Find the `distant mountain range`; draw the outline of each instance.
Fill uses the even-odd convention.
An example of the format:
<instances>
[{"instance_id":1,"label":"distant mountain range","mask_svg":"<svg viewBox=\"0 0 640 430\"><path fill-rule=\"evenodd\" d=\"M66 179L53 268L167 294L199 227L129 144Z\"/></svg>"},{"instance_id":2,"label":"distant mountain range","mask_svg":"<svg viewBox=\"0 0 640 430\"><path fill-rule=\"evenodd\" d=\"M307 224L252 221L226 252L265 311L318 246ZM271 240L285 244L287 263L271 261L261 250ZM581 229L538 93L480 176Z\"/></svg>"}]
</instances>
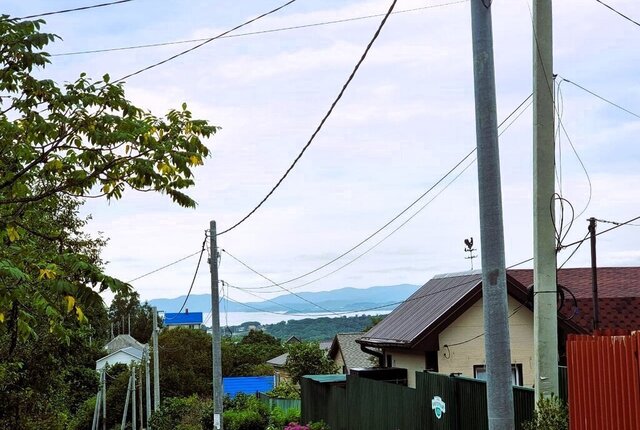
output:
<instances>
[{"instance_id":1,"label":"distant mountain range","mask_svg":"<svg viewBox=\"0 0 640 430\"><path fill-rule=\"evenodd\" d=\"M226 310L230 312L258 312L262 311L292 313L297 312L308 313L327 312L311 302L331 311L356 311L376 307L382 310L392 309L416 291L420 286L408 284L400 284L389 286L377 286L363 289L353 288L343 288L329 291L317 292L303 292L279 296L267 301L257 301L241 304L223 299L221 307L226 306ZM211 308L211 296L207 294L190 295L185 307L194 312L209 312ZM186 296L181 296L173 299L164 298L149 300L150 306L156 306L160 311L169 312L178 312Z\"/></svg>"}]
</instances>

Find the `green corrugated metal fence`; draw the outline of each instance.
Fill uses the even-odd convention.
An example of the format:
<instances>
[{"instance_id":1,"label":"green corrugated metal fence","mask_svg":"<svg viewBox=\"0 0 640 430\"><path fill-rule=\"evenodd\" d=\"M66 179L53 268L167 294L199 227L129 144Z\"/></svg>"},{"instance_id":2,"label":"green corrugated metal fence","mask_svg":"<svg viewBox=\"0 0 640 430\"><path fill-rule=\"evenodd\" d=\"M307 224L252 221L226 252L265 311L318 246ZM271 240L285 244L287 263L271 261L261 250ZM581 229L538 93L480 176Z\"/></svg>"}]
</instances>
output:
<instances>
[{"instance_id":1,"label":"green corrugated metal fence","mask_svg":"<svg viewBox=\"0 0 640 430\"><path fill-rule=\"evenodd\" d=\"M349 375L347 379L347 393L348 429L421 429L422 416L417 404L417 394L416 390L400 385L376 381ZM401 410L408 413L399 413Z\"/></svg>"},{"instance_id":2,"label":"green corrugated metal fence","mask_svg":"<svg viewBox=\"0 0 640 430\"><path fill-rule=\"evenodd\" d=\"M301 408L301 420L305 423L312 421L324 420L329 425L332 430L348 430L347 399L346 383L333 384L317 382L307 378L303 378L300 382L302 403Z\"/></svg>"},{"instance_id":3,"label":"green corrugated metal fence","mask_svg":"<svg viewBox=\"0 0 640 430\"><path fill-rule=\"evenodd\" d=\"M416 389L349 375L346 384L324 384L304 378L301 382L302 390L302 422L323 420L334 430L484 430L488 428L486 389L486 383L478 380L426 372L416 372ZM532 418L535 402L533 389L521 387L514 387L514 410L516 430L521 430L524 423ZM561 398L566 389L566 378L563 379L561 370ZM439 419L436 415L435 406L445 406Z\"/></svg>"},{"instance_id":4,"label":"green corrugated metal fence","mask_svg":"<svg viewBox=\"0 0 640 430\"><path fill-rule=\"evenodd\" d=\"M301 410L301 399L287 399L273 398L265 393L258 392L258 397L261 401L269 406L269 409L273 409L274 407L278 407L283 410L294 409Z\"/></svg>"}]
</instances>

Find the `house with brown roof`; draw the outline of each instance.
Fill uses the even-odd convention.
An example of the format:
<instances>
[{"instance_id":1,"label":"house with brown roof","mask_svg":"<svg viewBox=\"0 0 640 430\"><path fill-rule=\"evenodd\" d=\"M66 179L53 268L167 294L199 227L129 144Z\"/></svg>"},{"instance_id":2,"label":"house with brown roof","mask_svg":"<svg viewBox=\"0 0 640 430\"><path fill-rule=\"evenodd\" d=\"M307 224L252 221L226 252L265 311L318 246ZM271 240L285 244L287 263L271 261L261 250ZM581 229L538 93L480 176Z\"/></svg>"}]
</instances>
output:
<instances>
[{"instance_id":1,"label":"house with brown roof","mask_svg":"<svg viewBox=\"0 0 640 430\"><path fill-rule=\"evenodd\" d=\"M357 340L363 349L374 347L381 349L381 366L408 369L408 386L415 387L415 371L431 370L443 373L456 373L464 376L485 379L485 363L482 285L482 274L478 271L435 276L378 324ZM534 382L533 320L531 287L533 275L531 270L508 270L507 277L510 340L514 384L532 386ZM599 300L601 328L640 329L640 268L598 268ZM591 268L559 269L558 282L566 288L564 303L559 312L559 352L561 363L565 358L564 346L569 333L589 333L592 328Z\"/></svg>"}]
</instances>

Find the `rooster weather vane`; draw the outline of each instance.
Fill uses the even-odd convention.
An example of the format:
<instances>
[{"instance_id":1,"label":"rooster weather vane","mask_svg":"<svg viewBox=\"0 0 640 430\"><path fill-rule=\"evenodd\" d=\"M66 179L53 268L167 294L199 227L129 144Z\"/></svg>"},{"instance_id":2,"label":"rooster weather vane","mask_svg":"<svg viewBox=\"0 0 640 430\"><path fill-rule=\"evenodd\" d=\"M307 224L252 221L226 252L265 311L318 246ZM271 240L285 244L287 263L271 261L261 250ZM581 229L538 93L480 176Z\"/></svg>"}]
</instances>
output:
<instances>
[{"instance_id":1,"label":"rooster weather vane","mask_svg":"<svg viewBox=\"0 0 640 430\"><path fill-rule=\"evenodd\" d=\"M464 244L465 242L466 247L464 251L469 253L469 256L464 259L469 259L471 264L471 270L473 270L473 259L477 258L477 255L472 254L474 253L472 252L477 250L473 247L473 237L468 238L470 239L464 239Z\"/></svg>"}]
</instances>

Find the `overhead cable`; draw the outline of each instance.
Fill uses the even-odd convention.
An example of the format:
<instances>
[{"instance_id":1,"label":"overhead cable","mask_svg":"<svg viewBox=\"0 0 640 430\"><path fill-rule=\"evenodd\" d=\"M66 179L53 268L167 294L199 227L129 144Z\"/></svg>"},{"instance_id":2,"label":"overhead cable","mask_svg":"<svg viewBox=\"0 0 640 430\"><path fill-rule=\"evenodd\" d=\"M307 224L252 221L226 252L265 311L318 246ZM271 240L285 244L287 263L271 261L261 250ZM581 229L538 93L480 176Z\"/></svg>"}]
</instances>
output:
<instances>
[{"instance_id":1,"label":"overhead cable","mask_svg":"<svg viewBox=\"0 0 640 430\"><path fill-rule=\"evenodd\" d=\"M358 243L331 260L313 269L295 277L277 284L284 285L301 279L319 271L325 268L346 256L362 246L398 219L416 205L439 185L466 161L476 151L475 147L450 169L439 179L406 207L378 229L363 239ZM533 97L530 93L497 127L503 126L510 118L516 115L513 121L511 122L500 132L499 136L503 134L523 113L527 109L519 110ZM376 247L390 236L388 236L352 261L329 273L332 274L351 264L356 260ZM434 199L431 199L413 215L390 234L393 234L427 206ZM308 285L319 280L327 277L328 275L317 278L314 280L292 288L297 288ZM272 285L267 285L260 287L246 287L244 288L256 290L272 288ZM460 173L436 195L436 197L462 174ZM466 166L463 171L464 172L470 166Z\"/></svg>"},{"instance_id":2,"label":"overhead cable","mask_svg":"<svg viewBox=\"0 0 640 430\"><path fill-rule=\"evenodd\" d=\"M236 257L224 249L220 250L228 255L233 259L255 274L270 282L275 286L281 289L316 307L329 313L337 315L336 313L318 304L313 302L277 283L246 264L246 263Z\"/></svg>"},{"instance_id":3,"label":"overhead cable","mask_svg":"<svg viewBox=\"0 0 640 430\"><path fill-rule=\"evenodd\" d=\"M133 282L153 274L172 266L190 258L202 252L200 250L193 253L174 261L170 263L148 272L134 278L126 282L127 283L129 284Z\"/></svg>"},{"instance_id":4,"label":"overhead cable","mask_svg":"<svg viewBox=\"0 0 640 430\"><path fill-rule=\"evenodd\" d=\"M638 26L640 26L640 23L638 22L609 5L600 0L594 0L597 2L614 12L625 19Z\"/></svg>"},{"instance_id":5,"label":"overhead cable","mask_svg":"<svg viewBox=\"0 0 640 430\"><path fill-rule=\"evenodd\" d=\"M231 34L218 37L219 39L232 38L264 34L301 29L343 23L381 17L386 14L377 14L340 19L292 26L269 29L259 31ZM133 45L118 47L88 50L67 52L51 54L51 57L100 53L150 48L206 41L208 38L193 39ZM458 1L413 8L395 11L391 14L397 14L413 12L459 4L468 2L470 0L460 0Z\"/></svg>"},{"instance_id":6,"label":"overhead cable","mask_svg":"<svg viewBox=\"0 0 640 430\"><path fill-rule=\"evenodd\" d=\"M177 54L171 56L166 59L153 64L131 73L120 78L113 83L119 82L142 73L146 71L164 64L193 51L225 35L274 13L288 6L298 0L289 0L289 1L276 8L271 10L245 22L230 29L216 36L209 38L198 44Z\"/></svg>"},{"instance_id":7,"label":"overhead cable","mask_svg":"<svg viewBox=\"0 0 640 430\"><path fill-rule=\"evenodd\" d=\"M337 96L313 133L298 155L282 176L261 201L244 217L228 228L218 233L218 236L226 233L234 229L244 222L258 210L271 196L292 170L314 140L333 111L335 107L344 94L349 85L354 78L357 72L380 33L398 0L393 0L389 9L385 15L377 29L354 68L339 92Z\"/></svg>"},{"instance_id":8,"label":"overhead cable","mask_svg":"<svg viewBox=\"0 0 640 430\"><path fill-rule=\"evenodd\" d=\"M46 16L61 14L98 8L130 2L134 0L118 0L115 1L98 4L80 7L49 12L42 13L21 17L16 19L22 20Z\"/></svg>"},{"instance_id":9,"label":"overhead cable","mask_svg":"<svg viewBox=\"0 0 640 430\"><path fill-rule=\"evenodd\" d=\"M575 82L565 78L559 75L562 81L569 83L580 89L615 107L640 119L640 115L612 101L607 99L600 95L594 92Z\"/></svg>"},{"instance_id":10,"label":"overhead cable","mask_svg":"<svg viewBox=\"0 0 640 430\"><path fill-rule=\"evenodd\" d=\"M205 237L203 241L201 249L200 254L193 278L189 288L186 296L182 304L182 305L177 313L181 313L185 306L189 298L196 280L196 279L204 252L207 239L208 239L207 234L205 234Z\"/></svg>"}]
</instances>

